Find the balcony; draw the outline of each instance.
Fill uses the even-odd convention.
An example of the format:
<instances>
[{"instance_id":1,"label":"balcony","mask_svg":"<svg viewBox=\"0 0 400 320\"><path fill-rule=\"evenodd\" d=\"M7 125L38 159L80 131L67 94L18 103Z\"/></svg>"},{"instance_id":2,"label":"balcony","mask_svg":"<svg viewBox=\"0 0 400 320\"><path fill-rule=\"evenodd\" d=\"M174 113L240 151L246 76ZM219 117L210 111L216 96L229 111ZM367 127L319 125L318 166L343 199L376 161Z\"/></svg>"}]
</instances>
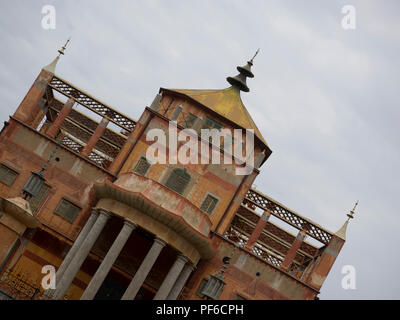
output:
<instances>
[{"instance_id":1,"label":"balcony","mask_svg":"<svg viewBox=\"0 0 400 320\"><path fill-rule=\"evenodd\" d=\"M93 185L101 206L108 201L117 201L139 211L141 214L151 218L150 222L155 221L175 232L177 236L185 239L198 251L202 258L207 259L213 256L214 252L211 246L211 241L209 236L212 225L208 215L202 211L181 195L173 191L161 184L151 179L139 175L135 173L124 173L113 183L107 181L102 184ZM146 230L146 225L143 226Z\"/></svg>"}]
</instances>

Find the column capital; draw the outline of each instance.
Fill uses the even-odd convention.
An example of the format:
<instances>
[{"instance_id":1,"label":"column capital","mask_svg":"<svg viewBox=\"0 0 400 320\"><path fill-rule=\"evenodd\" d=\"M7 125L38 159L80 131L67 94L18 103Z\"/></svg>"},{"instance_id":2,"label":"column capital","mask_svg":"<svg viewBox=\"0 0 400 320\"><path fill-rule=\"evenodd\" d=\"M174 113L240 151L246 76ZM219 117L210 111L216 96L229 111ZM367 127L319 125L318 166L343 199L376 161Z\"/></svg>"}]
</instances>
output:
<instances>
[{"instance_id":1,"label":"column capital","mask_svg":"<svg viewBox=\"0 0 400 320\"><path fill-rule=\"evenodd\" d=\"M96 208L92 208L91 211L91 215L99 215L99 210Z\"/></svg>"},{"instance_id":2,"label":"column capital","mask_svg":"<svg viewBox=\"0 0 400 320\"><path fill-rule=\"evenodd\" d=\"M186 263L190 260L184 255L180 253L179 253L177 257L177 259L178 259Z\"/></svg>"},{"instance_id":3,"label":"column capital","mask_svg":"<svg viewBox=\"0 0 400 320\"><path fill-rule=\"evenodd\" d=\"M103 209L98 209L99 213L102 215L108 217L106 218L110 218L113 214L113 213L107 210Z\"/></svg>"},{"instance_id":4,"label":"column capital","mask_svg":"<svg viewBox=\"0 0 400 320\"><path fill-rule=\"evenodd\" d=\"M155 237L154 242L155 243L156 243L162 246L162 247L166 246L167 243L163 240L157 237Z\"/></svg>"},{"instance_id":5,"label":"column capital","mask_svg":"<svg viewBox=\"0 0 400 320\"><path fill-rule=\"evenodd\" d=\"M136 229L138 225L135 223L131 221L125 219L124 221L124 225L130 226L132 229Z\"/></svg>"},{"instance_id":6,"label":"column capital","mask_svg":"<svg viewBox=\"0 0 400 320\"><path fill-rule=\"evenodd\" d=\"M197 267L193 264L190 262L188 262L185 267L189 269L190 269L191 273L195 271Z\"/></svg>"}]
</instances>

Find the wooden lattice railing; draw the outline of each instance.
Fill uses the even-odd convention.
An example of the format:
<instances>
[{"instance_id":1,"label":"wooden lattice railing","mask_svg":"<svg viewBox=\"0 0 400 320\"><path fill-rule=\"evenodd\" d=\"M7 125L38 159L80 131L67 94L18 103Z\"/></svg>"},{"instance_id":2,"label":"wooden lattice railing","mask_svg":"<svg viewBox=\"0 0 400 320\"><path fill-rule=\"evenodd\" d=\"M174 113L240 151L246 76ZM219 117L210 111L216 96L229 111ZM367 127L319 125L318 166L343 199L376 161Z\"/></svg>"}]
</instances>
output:
<instances>
[{"instance_id":1,"label":"wooden lattice railing","mask_svg":"<svg viewBox=\"0 0 400 320\"><path fill-rule=\"evenodd\" d=\"M245 202L249 202L254 205L264 210L268 210L271 214L299 230L305 230L308 235L324 244L328 244L332 237L332 233L326 230L310 220L301 216L280 204L276 201L251 188L245 197Z\"/></svg>"}]
</instances>

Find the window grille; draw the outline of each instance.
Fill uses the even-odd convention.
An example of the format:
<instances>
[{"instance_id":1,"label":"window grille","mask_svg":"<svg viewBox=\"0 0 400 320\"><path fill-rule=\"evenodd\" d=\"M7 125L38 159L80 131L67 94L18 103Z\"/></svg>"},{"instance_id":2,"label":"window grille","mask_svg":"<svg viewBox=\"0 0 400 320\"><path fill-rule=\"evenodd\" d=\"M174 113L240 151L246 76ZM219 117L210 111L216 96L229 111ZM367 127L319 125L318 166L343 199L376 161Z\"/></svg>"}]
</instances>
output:
<instances>
[{"instance_id":1,"label":"window grille","mask_svg":"<svg viewBox=\"0 0 400 320\"><path fill-rule=\"evenodd\" d=\"M183 125L184 128L192 128L197 118L196 116L191 113L189 113L187 117L185 119Z\"/></svg>"},{"instance_id":2,"label":"window grille","mask_svg":"<svg viewBox=\"0 0 400 320\"><path fill-rule=\"evenodd\" d=\"M211 215L215 208L218 202L218 199L210 195L207 195L200 208L203 211L210 215Z\"/></svg>"},{"instance_id":3,"label":"window grille","mask_svg":"<svg viewBox=\"0 0 400 320\"><path fill-rule=\"evenodd\" d=\"M151 165L145 157L141 157L137 163L133 170L134 172L144 176L147 172L149 169Z\"/></svg>"},{"instance_id":4,"label":"window grille","mask_svg":"<svg viewBox=\"0 0 400 320\"><path fill-rule=\"evenodd\" d=\"M0 165L0 182L4 183L5 185L10 186L14 183L18 175L18 173L10 169L6 166L4 165Z\"/></svg>"},{"instance_id":5,"label":"window grille","mask_svg":"<svg viewBox=\"0 0 400 320\"><path fill-rule=\"evenodd\" d=\"M184 194L183 193L190 181L190 176L187 172L186 169L174 169L168 179L166 183L166 186L171 189L180 194Z\"/></svg>"},{"instance_id":6,"label":"window grille","mask_svg":"<svg viewBox=\"0 0 400 320\"><path fill-rule=\"evenodd\" d=\"M223 127L224 126L220 123L208 117L206 117L206 119L203 125L202 129L214 129L221 130Z\"/></svg>"},{"instance_id":7,"label":"window grille","mask_svg":"<svg viewBox=\"0 0 400 320\"><path fill-rule=\"evenodd\" d=\"M64 199L62 199L58 205L55 211L55 213L61 216L67 220L72 223L75 219L81 210L81 208Z\"/></svg>"}]
</instances>

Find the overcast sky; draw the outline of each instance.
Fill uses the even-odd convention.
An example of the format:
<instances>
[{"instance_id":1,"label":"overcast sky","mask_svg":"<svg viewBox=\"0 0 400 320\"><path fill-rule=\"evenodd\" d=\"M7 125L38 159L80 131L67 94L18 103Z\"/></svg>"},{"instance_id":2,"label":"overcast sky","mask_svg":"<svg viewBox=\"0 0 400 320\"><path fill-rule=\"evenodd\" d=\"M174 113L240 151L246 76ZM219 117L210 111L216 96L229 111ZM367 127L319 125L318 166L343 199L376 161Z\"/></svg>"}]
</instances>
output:
<instances>
[{"instance_id":1,"label":"overcast sky","mask_svg":"<svg viewBox=\"0 0 400 320\"><path fill-rule=\"evenodd\" d=\"M356 199L360 201L355 217L350 224L345 245L321 291L321 299L400 299L399 221L395 199L399 197L400 174L398 169L400 156L399 126L400 78L400 1L260 1L154 1L147 0L137 1L65 1L1 0L0 5L0 121L4 121L14 112L43 66L51 62L60 47L69 36L73 39L55 70L58 75L133 118L138 119L145 106L150 104L159 88L221 89L229 86L224 78L237 74L235 67L243 64L260 48L253 69L256 78L247 80L251 93L242 93L242 99L273 152L256 181L256 186L259 190L330 230L335 232L341 227ZM356 290L345 290L341 288L342 268L345 264L356 267ZM56 9L56 30L44 30L41 25L43 5L54 5ZM342 6L352 4L356 10L356 30L342 29Z\"/></svg>"}]
</instances>

